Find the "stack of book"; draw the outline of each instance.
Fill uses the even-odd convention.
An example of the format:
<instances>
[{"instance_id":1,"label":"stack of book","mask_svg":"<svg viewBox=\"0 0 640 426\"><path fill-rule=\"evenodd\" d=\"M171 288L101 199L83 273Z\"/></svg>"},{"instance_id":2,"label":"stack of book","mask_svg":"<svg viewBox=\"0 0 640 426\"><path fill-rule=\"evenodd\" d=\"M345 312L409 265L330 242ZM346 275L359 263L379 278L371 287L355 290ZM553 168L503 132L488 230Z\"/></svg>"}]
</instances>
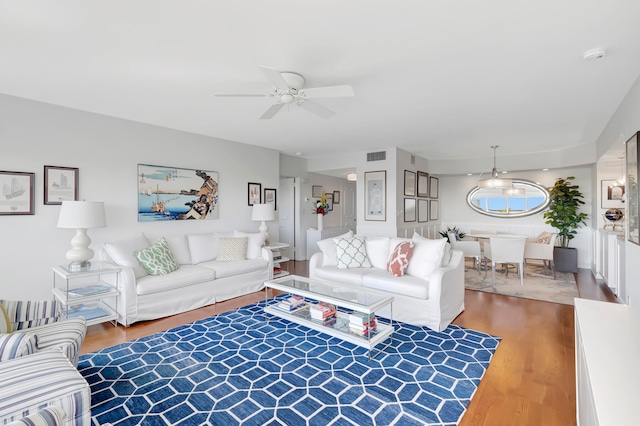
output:
<instances>
[{"instance_id":1,"label":"stack of book","mask_svg":"<svg viewBox=\"0 0 640 426\"><path fill-rule=\"evenodd\" d=\"M315 321L320 322L324 325L329 326L335 324L336 320L336 315L337 311L334 305L323 302L318 302L320 303L310 305L310 313L311 319Z\"/></svg>"},{"instance_id":2,"label":"stack of book","mask_svg":"<svg viewBox=\"0 0 640 426\"><path fill-rule=\"evenodd\" d=\"M349 315L349 328L351 332L360 336L366 336L377 329L377 320L374 314L368 314L357 312L355 312Z\"/></svg>"},{"instance_id":3,"label":"stack of book","mask_svg":"<svg viewBox=\"0 0 640 426\"><path fill-rule=\"evenodd\" d=\"M282 255L281 255L280 251L274 250L273 253L273 258L274 262L276 262L282 259Z\"/></svg>"},{"instance_id":4,"label":"stack of book","mask_svg":"<svg viewBox=\"0 0 640 426\"><path fill-rule=\"evenodd\" d=\"M298 296L292 296L282 300L278 303L272 306L276 308L286 312L293 312L303 308L307 306L308 304L302 297Z\"/></svg>"}]
</instances>

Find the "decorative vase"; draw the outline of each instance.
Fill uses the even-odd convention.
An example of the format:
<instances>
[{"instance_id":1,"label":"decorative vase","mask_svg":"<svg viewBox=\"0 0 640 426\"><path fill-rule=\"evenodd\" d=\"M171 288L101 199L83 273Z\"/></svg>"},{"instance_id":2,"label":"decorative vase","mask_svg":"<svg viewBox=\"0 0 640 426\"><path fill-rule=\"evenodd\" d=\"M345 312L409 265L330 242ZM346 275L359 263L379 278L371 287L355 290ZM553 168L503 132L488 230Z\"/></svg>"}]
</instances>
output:
<instances>
[{"instance_id":1,"label":"decorative vase","mask_svg":"<svg viewBox=\"0 0 640 426\"><path fill-rule=\"evenodd\" d=\"M317 229L320 231L324 230L323 229L323 215L321 214L317 214L317 218L318 224Z\"/></svg>"}]
</instances>

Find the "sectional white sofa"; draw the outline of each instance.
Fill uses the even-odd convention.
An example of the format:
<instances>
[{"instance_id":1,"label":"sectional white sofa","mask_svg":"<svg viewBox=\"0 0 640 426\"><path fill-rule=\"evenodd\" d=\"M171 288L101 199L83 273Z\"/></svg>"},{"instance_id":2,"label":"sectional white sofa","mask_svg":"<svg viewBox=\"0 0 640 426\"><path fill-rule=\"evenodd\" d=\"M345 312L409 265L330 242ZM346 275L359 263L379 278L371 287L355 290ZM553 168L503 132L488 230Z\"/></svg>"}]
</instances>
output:
<instances>
[{"instance_id":1,"label":"sectional white sofa","mask_svg":"<svg viewBox=\"0 0 640 426\"><path fill-rule=\"evenodd\" d=\"M122 267L118 277L119 296L117 302L118 323L128 326L139 321L151 320L177 314L260 290L264 287L264 282L273 278L273 252L263 247L264 234L235 232L220 234L206 233L167 237L165 239L178 265L178 269L165 275L149 275L139 262L133 253L151 246L158 238L147 238L142 233L127 239L106 243L101 253L102 260ZM229 261L218 261L221 239L247 238L246 259Z\"/></svg>"},{"instance_id":2,"label":"sectional white sofa","mask_svg":"<svg viewBox=\"0 0 640 426\"><path fill-rule=\"evenodd\" d=\"M445 239L429 240L415 234L412 239L388 237L364 237L366 251L371 267L339 268L336 256L335 243L341 238L353 238L352 234L348 233L335 238L318 241L321 252L313 254L309 262L309 274L310 278L336 284L366 288L374 292L380 292L394 296L392 311L388 308L378 311L379 316L388 318L392 315L394 320L420 326L426 326L437 331L443 331L464 309L464 271L463 252L451 249ZM386 270L390 255L396 246L403 241L413 241L414 247L406 272L403 276L395 276Z\"/></svg>"}]
</instances>

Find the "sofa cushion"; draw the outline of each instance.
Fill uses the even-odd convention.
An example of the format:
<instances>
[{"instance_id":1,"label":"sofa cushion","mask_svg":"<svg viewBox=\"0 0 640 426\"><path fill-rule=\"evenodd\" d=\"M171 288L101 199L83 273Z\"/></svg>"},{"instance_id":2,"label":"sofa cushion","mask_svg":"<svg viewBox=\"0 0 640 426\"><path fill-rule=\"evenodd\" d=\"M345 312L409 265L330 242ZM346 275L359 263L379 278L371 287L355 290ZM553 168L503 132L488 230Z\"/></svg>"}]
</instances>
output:
<instances>
[{"instance_id":1,"label":"sofa cushion","mask_svg":"<svg viewBox=\"0 0 640 426\"><path fill-rule=\"evenodd\" d=\"M420 278L407 275L400 277L396 277L391 275L385 271L375 270L375 272L362 276L362 287L384 291L390 293L400 294L419 299L428 299L429 295L429 281Z\"/></svg>"},{"instance_id":2,"label":"sofa cushion","mask_svg":"<svg viewBox=\"0 0 640 426\"><path fill-rule=\"evenodd\" d=\"M366 237L365 240L367 255L371 263L372 267L380 269L386 269L389 257L389 247L390 241L389 237Z\"/></svg>"},{"instance_id":3,"label":"sofa cushion","mask_svg":"<svg viewBox=\"0 0 640 426\"><path fill-rule=\"evenodd\" d=\"M173 255L176 261L180 265L185 265L192 264L192 261L187 238L186 236L173 236L171 237L166 237L167 244Z\"/></svg>"},{"instance_id":4,"label":"sofa cushion","mask_svg":"<svg viewBox=\"0 0 640 426\"><path fill-rule=\"evenodd\" d=\"M163 292L171 289L189 286L190 285L213 280L217 277L215 271L211 269L193 265L184 265L174 272L167 275L160 275L154 276L148 275L137 280L137 285L136 290L138 295L142 295Z\"/></svg>"},{"instance_id":5,"label":"sofa cushion","mask_svg":"<svg viewBox=\"0 0 640 426\"><path fill-rule=\"evenodd\" d=\"M414 245L414 241L406 241L400 243L394 248L387 264L386 271L397 277L402 277L405 273L410 261L413 251Z\"/></svg>"},{"instance_id":6,"label":"sofa cushion","mask_svg":"<svg viewBox=\"0 0 640 426\"><path fill-rule=\"evenodd\" d=\"M447 241L444 250L442 251L442 255L440 261L439 266L443 267L448 265L451 259L451 254L452 248L451 244ZM433 241L414 232L412 239L414 241L425 241L423 240Z\"/></svg>"},{"instance_id":7,"label":"sofa cushion","mask_svg":"<svg viewBox=\"0 0 640 426\"><path fill-rule=\"evenodd\" d=\"M229 261L238 261L246 259L247 252L248 238L246 237L242 237L238 238L220 238L220 242L218 255L215 260L220 262Z\"/></svg>"},{"instance_id":8,"label":"sofa cushion","mask_svg":"<svg viewBox=\"0 0 640 426\"><path fill-rule=\"evenodd\" d=\"M537 243L544 244L549 244L552 236L553 236L553 233L549 232L541 232L537 237L535 242Z\"/></svg>"},{"instance_id":9,"label":"sofa cushion","mask_svg":"<svg viewBox=\"0 0 640 426\"><path fill-rule=\"evenodd\" d=\"M4 361L28 355L36 352L37 344L37 338L35 333L29 332L17 332L13 333L0 335L0 361Z\"/></svg>"},{"instance_id":10,"label":"sofa cushion","mask_svg":"<svg viewBox=\"0 0 640 426\"><path fill-rule=\"evenodd\" d=\"M266 234L260 232L256 233L247 233L239 231L234 230L234 237L247 237L248 241L247 242L246 259L253 259L262 258L262 248L264 245Z\"/></svg>"},{"instance_id":11,"label":"sofa cushion","mask_svg":"<svg viewBox=\"0 0 640 426\"><path fill-rule=\"evenodd\" d=\"M147 275L146 271L139 262L134 253L137 251L147 248L150 244L146 237L141 233L133 237L113 242L108 242L103 245L106 252L117 265L129 267L133 269L136 278L140 278Z\"/></svg>"},{"instance_id":12,"label":"sofa cushion","mask_svg":"<svg viewBox=\"0 0 640 426\"><path fill-rule=\"evenodd\" d=\"M337 262L336 253L335 243L334 239L347 238L353 238L353 231L349 231L346 233L338 236L321 240L317 242L318 247L319 247L323 254L323 266L337 266Z\"/></svg>"},{"instance_id":13,"label":"sofa cushion","mask_svg":"<svg viewBox=\"0 0 640 426\"><path fill-rule=\"evenodd\" d=\"M362 277L377 269L371 268L362 268L340 269L336 266L322 266L315 269L315 278L326 281L330 283L336 283L345 284L358 287L362 286ZM383 272L387 275L389 273Z\"/></svg>"},{"instance_id":14,"label":"sofa cushion","mask_svg":"<svg viewBox=\"0 0 640 426\"><path fill-rule=\"evenodd\" d=\"M215 271L216 280L217 279L240 274L257 271L266 270L269 262L262 258L258 259L248 259L231 262L227 261L211 261L200 264L197 266L212 269Z\"/></svg>"},{"instance_id":15,"label":"sofa cushion","mask_svg":"<svg viewBox=\"0 0 640 426\"><path fill-rule=\"evenodd\" d=\"M187 240L191 258L191 263L194 265L215 259L218 254L219 246L219 238L213 234L207 233L202 234L195 234L187 235Z\"/></svg>"},{"instance_id":16,"label":"sofa cushion","mask_svg":"<svg viewBox=\"0 0 640 426\"><path fill-rule=\"evenodd\" d=\"M150 276L151 275L166 275L178 269L178 265L165 239L163 237L159 242L145 249L135 252L135 256Z\"/></svg>"},{"instance_id":17,"label":"sofa cushion","mask_svg":"<svg viewBox=\"0 0 640 426\"><path fill-rule=\"evenodd\" d=\"M351 238L345 238L335 239L337 267L341 269L358 268L370 268L371 264L367 256L366 248L364 238L360 237L355 237Z\"/></svg>"},{"instance_id":18,"label":"sofa cushion","mask_svg":"<svg viewBox=\"0 0 640 426\"><path fill-rule=\"evenodd\" d=\"M407 274L416 277L428 280L431 274L440 266L447 239L445 238L435 240L427 239L419 241L414 241L414 249L411 261L407 269Z\"/></svg>"}]
</instances>

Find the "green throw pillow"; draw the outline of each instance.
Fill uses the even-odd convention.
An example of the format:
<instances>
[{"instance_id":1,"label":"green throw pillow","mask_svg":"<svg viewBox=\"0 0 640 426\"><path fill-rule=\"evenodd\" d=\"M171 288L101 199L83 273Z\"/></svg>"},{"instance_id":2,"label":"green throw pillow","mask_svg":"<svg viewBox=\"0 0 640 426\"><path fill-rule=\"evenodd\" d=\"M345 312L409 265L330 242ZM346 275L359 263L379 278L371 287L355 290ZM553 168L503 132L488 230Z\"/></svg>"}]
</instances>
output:
<instances>
[{"instance_id":1,"label":"green throw pillow","mask_svg":"<svg viewBox=\"0 0 640 426\"><path fill-rule=\"evenodd\" d=\"M135 256L149 275L166 275L178 269L178 265L164 238L162 238L159 242L145 249L134 252Z\"/></svg>"},{"instance_id":2,"label":"green throw pillow","mask_svg":"<svg viewBox=\"0 0 640 426\"><path fill-rule=\"evenodd\" d=\"M367 255L365 242L362 238L356 237L351 238L342 238L334 240L336 248L337 267L340 269L357 268L368 268L372 267Z\"/></svg>"}]
</instances>

